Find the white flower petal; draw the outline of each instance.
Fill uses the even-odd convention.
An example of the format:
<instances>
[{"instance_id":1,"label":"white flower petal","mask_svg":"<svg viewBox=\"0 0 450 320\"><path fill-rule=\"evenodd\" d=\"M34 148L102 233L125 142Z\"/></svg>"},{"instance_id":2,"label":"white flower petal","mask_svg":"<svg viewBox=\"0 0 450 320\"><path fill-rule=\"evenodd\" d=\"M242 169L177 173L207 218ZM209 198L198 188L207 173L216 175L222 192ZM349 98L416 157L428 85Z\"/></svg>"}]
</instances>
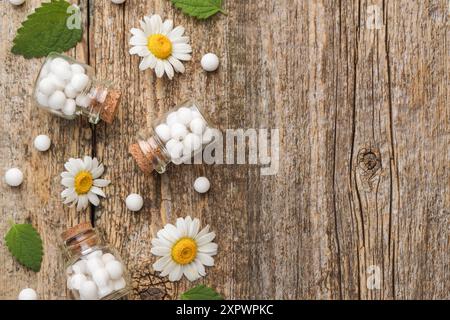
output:
<instances>
[{"instance_id":1,"label":"white flower petal","mask_svg":"<svg viewBox=\"0 0 450 320\"><path fill-rule=\"evenodd\" d=\"M89 202L91 202L94 206L98 206L100 202L100 200L98 196L92 192L90 192L87 194Z\"/></svg>"},{"instance_id":2,"label":"white flower petal","mask_svg":"<svg viewBox=\"0 0 450 320\"><path fill-rule=\"evenodd\" d=\"M144 33L147 37L152 33L150 25L145 21L145 17L144 16L144 20L139 21L140 23L140 25Z\"/></svg>"},{"instance_id":3,"label":"white flower petal","mask_svg":"<svg viewBox=\"0 0 450 320\"><path fill-rule=\"evenodd\" d=\"M62 172L60 176L63 178L74 178L74 174L73 176L70 172L66 171L63 171L65 172Z\"/></svg>"},{"instance_id":4,"label":"white flower petal","mask_svg":"<svg viewBox=\"0 0 450 320\"><path fill-rule=\"evenodd\" d=\"M183 274L183 269L182 271L181 265L176 265L174 269L169 273L169 281L173 282L175 281L179 281L181 278Z\"/></svg>"},{"instance_id":5,"label":"white flower petal","mask_svg":"<svg viewBox=\"0 0 450 320\"><path fill-rule=\"evenodd\" d=\"M160 275L162 277L164 277L171 273L175 268L177 265L170 257L170 261L169 262L163 269Z\"/></svg>"},{"instance_id":6,"label":"white flower petal","mask_svg":"<svg viewBox=\"0 0 450 320\"><path fill-rule=\"evenodd\" d=\"M172 247L172 243L167 240L168 239L160 238L153 238L151 244L152 242L152 246L158 246L170 248Z\"/></svg>"},{"instance_id":7,"label":"white flower petal","mask_svg":"<svg viewBox=\"0 0 450 320\"><path fill-rule=\"evenodd\" d=\"M129 45L136 46L146 46L148 44L148 40L147 37L137 36L133 36L130 38Z\"/></svg>"},{"instance_id":8,"label":"white flower petal","mask_svg":"<svg viewBox=\"0 0 450 320\"><path fill-rule=\"evenodd\" d=\"M185 219L181 218L178 218L176 222L176 226L178 230L180 238L181 237L186 237L187 235L187 225L186 227Z\"/></svg>"},{"instance_id":9,"label":"white flower petal","mask_svg":"<svg viewBox=\"0 0 450 320\"><path fill-rule=\"evenodd\" d=\"M129 31L135 36L138 36L142 38L147 38L147 36L143 30L137 28L133 28Z\"/></svg>"},{"instance_id":10,"label":"white flower petal","mask_svg":"<svg viewBox=\"0 0 450 320\"><path fill-rule=\"evenodd\" d=\"M171 39L169 40L173 43L172 44L184 43L188 43L189 41L189 37L187 36L184 36L180 37Z\"/></svg>"},{"instance_id":11,"label":"white flower petal","mask_svg":"<svg viewBox=\"0 0 450 320\"><path fill-rule=\"evenodd\" d=\"M163 256L170 255L171 251L170 248L166 247L152 247L151 249L151 253L157 256Z\"/></svg>"},{"instance_id":12,"label":"white flower petal","mask_svg":"<svg viewBox=\"0 0 450 320\"><path fill-rule=\"evenodd\" d=\"M160 78L164 75L164 65L163 61L162 61L158 59L156 63L155 72L157 77Z\"/></svg>"},{"instance_id":13,"label":"white flower petal","mask_svg":"<svg viewBox=\"0 0 450 320\"><path fill-rule=\"evenodd\" d=\"M150 21L151 26L152 30L153 33L157 34L161 33L162 25L162 20L160 16L156 14L155 14L151 16Z\"/></svg>"},{"instance_id":14,"label":"white flower petal","mask_svg":"<svg viewBox=\"0 0 450 320\"><path fill-rule=\"evenodd\" d=\"M92 158L88 156L85 156L84 159L84 169L88 171L91 171L92 169Z\"/></svg>"},{"instance_id":15,"label":"white flower petal","mask_svg":"<svg viewBox=\"0 0 450 320\"><path fill-rule=\"evenodd\" d=\"M207 254L212 255L216 255L217 253L218 245L215 243L211 242L198 247L198 252Z\"/></svg>"},{"instance_id":16,"label":"white flower petal","mask_svg":"<svg viewBox=\"0 0 450 320\"><path fill-rule=\"evenodd\" d=\"M87 208L89 203L88 198L86 195L83 195L79 196L77 207L77 211L79 211L83 210Z\"/></svg>"},{"instance_id":17,"label":"white flower petal","mask_svg":"<svg viewBox=\"0 0 450 320\"><path fill-rule=\"evenodd\" d=\"M95 186L93 186L92 188L91 186L90 192L91 192L100 196L104 198L106 197L105 193L99 188Z\"/></svg>"},{"instance_id":18,"label":"white flower petal","mask_svg":"<svg viewBox=\"0 0 450 320\"><path fill-rule=\"evenodd\" d=\"M179 232L177 228L172 224L171 225L170 223L165 225L164 230L165 230L177 240L181 237Z\"/></svg>"},{"instance_id":19,"label":"white flower petal","mask_svg":"<svg viewBox=\"0 0 450 320\"><path fill-rule=\"evenodd\" d=\"M175 242L179 239L178 238L176 234L172 234L172 233L163 228L157 232L157 236L160 238L164 239L173 244Z\"/></svg>"},{"instance_id":20,"label":"white flower petal","mask_svg":"<svg viewBox=\"0 0 450 320\"><path fill-rule=\"evenodd\" d=\"M204 268L204 266L198 258L196 258L194 262L197 268L197 270L200 276L206 276L205 266Z\"/></svg>"},{"instance_id":21,"label":"white flower petal","mask_svg":"<svg viewBox=\"0 0 450 320\"><path fill-rule=\"evenodd\" d=\"M200 277L195 264L194 262L191 263L183 266L183 272L187 279L192 282L193 281L197 280Z\"/></svg>"},{"instance_id":22,"label":"white flower petal","mask_svg":"<svg viewBox=\"0 0 450 320\"><path fill-rule=\"evenodd\" d=\"M195 218L190 225L189 231L188 233L188 237L193 238L195 238L197 235L200 227L200 223L199 219Z\"/></svg>"},{"instance_id":23,"label":"white flower petal","mask_svg":"<svg viewBox=\"0 0 450 320\"><path fill-rule=\"evenodd\" d=\"M153 264L153 268L155 271L159 271L159 272L163 270L172 260L170 254L159 259Z\"/></svg>"},{"instance_id":24,"label":"white flower petal","mask_svg":"<svg viewBox=\"0 0 450 320\"><path fill-rule=\"evenodd\" d=\"M99 162L97 158L93 158L92 161L92 170L94 170L98 168L99 164Z\"/></svg>"},{"instance_id":25,"label":"white flower petal","mask_svg":"<svg viewBox=\"0 0 450 320\"><path fill-rule=\"evenodd\" d=\"M191 55L186 53L184 53L172 52L172 56L177 59L179 60L186 61L192 60L191 59Z\"/></svg>"},{"instance_id":26,"label":"white flower petal","mask_svg":"<svg viewBox=\"0 0 450 320\"><path fill-rule=\"evenodd\" d=\"M143 71L149 68L154 68L154 66L156 63L156 58L151 54L150 54L144 58L141 62L139 66L139 68L142 72Z\"/></svg>"},{"instance_id":27,"label":"white flower petal","mask_svg":"<svg viewBox=\"0 0 450 320\"><path fill-rule=\"evenodd\" d=\"M195 241L196 240L204 235L206 235L209 231L209 225L208 225L200 231L195 237Z\"/></svg>"},{"instance_id":28,"label":"white flower petal","mask_svg":"<svg viewBox=\"0 0 450 320\"><path fill-rule=\"evenodd\" d=\"M171 64L166 60L163 61L164 67L165 72L170 80L172 80L172 79L174 75L174 70Z\"/></svg>"},{"instance_id":29,"label":"white flower petal","mask_svg":"<svg viewBox=\"0 0 450 320\"><path fill-rule=\"evenodd\" d=\"M196 238L197 244L200 247L206 244L211 242L215 237L216 236L214 232L210 232L205 235Z\"/></svg>"},{"instance_id":30,"label":"white flower petal","mask_svg":"<svg viewBox=\"0 0 450 320\"><path fill-rule=\"evenodd\" d=\"M74 189L73 187L69 187L69 188L63 190L61 194L61 197L66 198L64 197L69 197L74 194L76 194Z\"/></svg>"},{"instance_id":31,"label":"white flower petal","mask_svg":"<svg viewBox=\"0 0 450 320\"><path fill-rule=\"evenodd\" d=\"M181 43L175 43L177 44L173 44L173 52L180 53L190 53L192 52L192 48L189 44Z\"/></svg>"},{"instance_id":32,"label":"white flower petal","mask_svg":"<svg viewBox=\"0 0 450 320\"><path fill-rule=\"evenodd\" d=\"M61 184L66 187L73 187L75 182L75 179L73 178L64 178L61 180Z\"/></svg>"},{"instance_id":33,"label":"white flower petal","mask_svg":"<svg viewBox=\"0 0 450 320\"><path fill-rule=\"evenodd\" d=\"M110 180L102 179L95 179L93 183L94 186L99 187L104 187L108 186L111 182Z\"/></svg>"},{"instance_id":34,"label":"white flower petal","mask_svg":"<svg viewBox=\"0 0 450 320\"><path fill-rule=\"evenodd\" d=\"M172 31L173 27L173 21L169 19L166 19L163 24L161 29L161 33L164 35L167 35Z\"/></svg>"},{"instance_id":35,"label":"white flower petal","mask_svg":"<svg viewBox=\"0 0 450 320\"><path fill-rule=\"evenodd\" d=\"M202 264L206 266L213 266L214 264L214 259L210 256L206 254L202 253L198 253L197 256L197 257Z\"/></svg>"},{"instance_id":36,"label":"white flower petal","mask_svg":"<svg viewBox=\"0 0 450 320\"><path fill-rule=\"evenodd\" d=\"M141 57L145 57L149 55L150 53L150 52L147 47L148 46L133 46L129 51L129 52L131 55L136 54Z\"/></svg>"},{"instance_id":37,"label":"white flower petal","mask_svg":"<svg viewBox=\"0 0 450 320\"><path fill-rule=\"evenodd\" d=\"M181 26L176 26L168 35L168 36L170 40L174 39L179 38L184 34L185 30L185 28Z\"/></svg>"},{"instance_id":38,"label":"white flower petal","mask_svg":"<svg viewBox=\"0 0 450 320\"><path fill-rule=\"evenodd\" d=\"M180 73L184 73L185 72L185 68L183 64L177 59L172 56L171 55L168 59L168 60L172 65L176 71Z\"/></svg>"},{"instance_id":39,"label":"white flower petal","mask_svg":"<svg viewBox=\"0 0 450 320\"><path fill-rule=\"evenodd\" d=\"M104 168L103 164L101 164L96 168L92 169L91 173L93 177L93 179L96 179L100 177L104 172Z\"/></svg>"}]
</instances>

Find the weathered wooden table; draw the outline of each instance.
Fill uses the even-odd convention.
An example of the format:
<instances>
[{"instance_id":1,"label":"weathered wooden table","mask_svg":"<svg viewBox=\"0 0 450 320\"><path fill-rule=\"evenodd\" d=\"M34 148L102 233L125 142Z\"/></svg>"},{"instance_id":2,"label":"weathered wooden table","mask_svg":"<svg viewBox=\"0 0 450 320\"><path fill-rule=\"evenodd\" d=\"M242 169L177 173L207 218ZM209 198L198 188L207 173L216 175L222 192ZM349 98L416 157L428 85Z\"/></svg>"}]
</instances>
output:
<instances>
[{"instance_id":1,"label":"weathered wooden table","mask_svg":"<svg viewBox=\"0 0 450 320\"><path fill-rule=\"evenodd\" d=\"M41 60L26 60L10 53L11 43L21 22L42 1L28 0L25 5L16 8L3 0L0 5L0 82L1 134L0 155L1 173L15 165L24 170L25 180L21 188L13 189L1 182L0 251L0 298L15 298L21 288L31 286L45 299L62 299L66 297L63 261L59 247L59 233L69 226L96 216L95 224L110 243L120 251L133 275L135 299L173 299L193 284L184 281L172 284L152 271L151 239L159 228L180 216L193 215L216 231L219 248L216 264L200 282L213 286L227 298L361 299L450 298L450 200L449 175L450 144L449 71L450 59L449 4L447 0L273 1L239 0L225 1L228 15L218 15L207 21L197 21L184 15L165 0L144 1L130 0L119 6L106 1L78 1L83 13L84 41L68 54L92 65L100 78L110 79L123 90L124 101L114 124L91 126L84 120L70 122L50 115L32 106L31 91ZM280 168L276 175L262 177L259 165L190 165L171 167L165 175L142 176L126 150L139 130L180 101L192 97L204 106L221 129L280 129ZM150 13L158 13L185 27L194 50L193 60L186 64L186 73L172 80L157 79L151 71L138 71L139 57L128 55L130 28L138 26L138 19ZM67 158L94 154L107 165L106 177L114 182L105 190L108 196L97 210L80 214L62 205L60 198L60 173ZM9 255L3 240L11 218L18 222L31 221L39 230L45 243L45 255L40 273L28 272ZM204 73L199 62L202 54L211 51L221 56L221 66L217 73ZM145 208L139 213L128 212L123 200L131 191L145 195ZM52 150L41 154L33 148L32 141L37 134L49 134L53 142ZM209 194L199 195L192 188L194 178L204 174L213 182ZM381 281L379 290L370 285L378 274Z\"/></svg>"}]
</instances>

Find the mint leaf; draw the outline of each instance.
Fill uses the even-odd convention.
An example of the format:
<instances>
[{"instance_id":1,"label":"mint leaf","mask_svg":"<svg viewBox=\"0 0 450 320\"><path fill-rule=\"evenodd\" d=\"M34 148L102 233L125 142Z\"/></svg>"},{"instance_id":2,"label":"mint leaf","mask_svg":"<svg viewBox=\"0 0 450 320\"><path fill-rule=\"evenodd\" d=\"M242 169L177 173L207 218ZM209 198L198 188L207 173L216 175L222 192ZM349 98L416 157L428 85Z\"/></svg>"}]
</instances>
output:
<instances>
[{"instance_id":1,"label":"mint leaf","mask_svg":"<svg viewBox=\"0 0 450 320\"><path fill-rule=\"evenodd\" d=\"M42 241L38 232L35 230L31 224L13 224L11 228L5 237L6 245L11 253L20 263L36 272L40 271L43 253Z\"/></svg>"},{"instance_id":2,"label":"mint leaf","mask_svg":"<svg viewBox=\"0 0 450 320\"><path fill-rule=\"evenodd\" d=\"M71 5L65 0L53 0L47 3L42 3L41 7L37 8L34 13L30 14L17 31L16 37L13 41L14 45L12 49L12 53L29 58L46 56L51 52L56 52L61 53L75 46L77 42L81 41L82 35L80 12L78 8Z\"/></svg>"},{"instance_id":3,"label":"mint leaf","mask_svg":"<svg viewBox=\"0 0 450 320\"><path fill-rule=\"evenodd\" d=\"M213 289L204 285L199 285L181 294L181 300L224 300L222 296Z\"/></svg>"},{"instance_id":4,"label":"mint leaf","mask_svg":"<svg viewBox=\"0 0 450 320\"><path fill-rule=\"evenodd\" d=\"M182 10L182 12L190 16L195 17L199 19L205 19L219 12L226 13L222 9L222 0L171 0L174 5L178 8Z\"/></svg>"}]
</instances>

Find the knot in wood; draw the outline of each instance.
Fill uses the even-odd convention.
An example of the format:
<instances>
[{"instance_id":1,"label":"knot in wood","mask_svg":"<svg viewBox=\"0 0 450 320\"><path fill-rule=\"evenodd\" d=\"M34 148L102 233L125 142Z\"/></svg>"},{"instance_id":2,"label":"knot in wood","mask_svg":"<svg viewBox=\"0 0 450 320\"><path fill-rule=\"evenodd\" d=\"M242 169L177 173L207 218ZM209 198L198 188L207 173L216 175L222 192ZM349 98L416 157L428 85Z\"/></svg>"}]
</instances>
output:
<instances>
[{"instance_id":1,"label":"knot in wood","mask_svg":"<svg viewBox=\"0 0 450 320\"><path fill-rule=\"evenodd\" d=\"M360 150L358 154L358 165L361 170L362 170L364 175L368 175L373 176L381 167L381 160L379 152L377 149L367 149L365 148Z\"/></svg>"}]
</instances>

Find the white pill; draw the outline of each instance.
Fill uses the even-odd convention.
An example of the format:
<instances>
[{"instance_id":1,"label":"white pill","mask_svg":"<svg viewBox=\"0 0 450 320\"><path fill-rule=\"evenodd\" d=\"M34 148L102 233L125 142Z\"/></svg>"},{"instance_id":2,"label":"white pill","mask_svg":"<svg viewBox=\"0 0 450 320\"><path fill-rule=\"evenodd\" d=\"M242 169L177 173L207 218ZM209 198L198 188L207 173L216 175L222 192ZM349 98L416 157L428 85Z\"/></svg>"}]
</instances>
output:
<instances>
[{"instance_id":1,"label":"white pill","mask_svg":"<svg viewBox=\"0 0 450 320\"><path fill-rule=\"evenodd\" d=\"M83 282L80 289L80 298L83 300L97 300L98 298L97 287L95 283L95 282L89 280L84 282Z\"/></svg>"},{"instance_id":2,"label":"white pill","mask_svg":"<svg viewBox=\"0 0 450 320\"><path fill-rule=\"evenodd\" d=\"M26 288L21 291L18 296L18 300L36 300L38 299L36 291L30 288Z\"/></svg>"},{"instance_id":3,"label":"white pill","mask_svg":"<svg viewBox=\"0 0 450 320\"><path fill-rule=\"evenodd\" d=\"M69 84L64 88L64 92L67 98L75 99L78 94L78 92Z\"/></svg>"},{"instance_id":4,"label":"white pill","mask_svg":"<svg viewBox=\"0 0 450 320\"><path fill-rule=\"evenodd\" d=\"M70 275L67 279L66 284L68 289L70 290L74 289L71 284L71 279Z\"/></svg>"},{"instance_id":5,"label":"white pill","mask_svg":"<svg viewBox=\"0 0 450 320\"><path fill-rule=\"evenodd\" d=\"M103 254L102 250L96 250L90 253L86 256L87 260L88 260L96 258L101 259L103 255Z\"/></svg>"},{"instance_id":6,"label":"white pill","mask_svg":"<svg viewBox=\"0 0 450 320\"><path fill-rule=\"evenodd\" d=\"M188 108L184 107L180 107L177 112L177 116L178 122L184 125L188 125L191 122L192 118L192 111Z\"/></svg>"},{"instance_id":7,"label":"white pill","mask_svg":"<svg viewBox=\"0 0 450 320\"><path fill-rule=\"evenodd\" d=\"M184 139L188 132L187 127L180 123L175 123L170 127L171 133L171 137L174 139L179 141Z\"/></svg>"},{"instance_id":8,"label":"white pill","mask_svg":"<svg viewBox=\"0 0 450 320\"><path fill-rule=\"evenodd\" d=\"M136 212L142 209L144 202L142 196L138 194L131 194L127 196L126 201L126 205L128 209L128 210Z\"/></svg>"},{"instance_id":9,"label":"white pill","mask_svg":"<svg viewBox=\"0 0 450 320\"><path fill-rule=\"evenodd\" d=\"M78 74L74 74L70 81L70 85L76 90L79 92L80 92L84 89L85 89L89 82L89 77L85 74L76 73Z\"/></svg>"},{"instance_id":10,"label":"white pill","mask_svg":"<svg viewBox=\"0 0 450 320\"><path fill-rule=\"evenodd\" d=\"M55 74L51 73L52 74L49 74L47 78L51 79L56 88L57 89L63 91L66 85L66 82L57 77Z\"/></svg>"},{"instance_id":11,"label":"white pill","mask_svg":"<svg viewBox=\"0 0 450 320\"><path fill-rule=\"evenodd\" d=\"M23 174L20 169L16 168L12 168L8 170L7 170L4 177L6 182L9 186L16 187L21 185L23 181Z\"/></svg>"},{"instance_id":12,"label":"white pill","mask_svg":"<svg viewBox=\"0 0 450 320\"><path fill-rule=\"evenodd\" d=\"M155 129L156 134L157 134L164 143L168 141L171 137L171 131L170 127L166 124L159 124Z\"/></svg>"},{"instance_id":13,"label":"white pill","mask_svg":"<svg viewBox=\"0 0 450 320\"><path fill-rule=\"evenodd\" d=\"M111 279L116 280L121 278L123 274L123 269L122 264L118 261L111 261L107 263L105 267Z\"/></svg>"},{"instance_id":14,"label":"white pill","mask_svg":"<svg viewBox=\"0 0 450 320\"><path fill-rule=\"evenodd\" d=\"M51 142L50 138L46 135L38 135L34 140L34 147L39 151L43 152L47 151L50 147L51 146Z\"/></svg>"},{"instance_id":15,"label":"white pill","mask_svg":"<svg viewBox=\"0 0 450 320\"><path fill-rule=\"evenodd\" d=\"M42 67L39 75L40 79L42 79L46 77L50 72L50 65L49 63L45 63Z\"/></svg>"},{"instance_id":16,"label":"white pill","mask_svg":"<svg viewBox=\"0 0 450 320\"><path fill-rule=\"evenodd\" d=\"M84 74L85 72L85 70L83 66L79 64L78 64L75 63L70 66L72 73L73 74L81 73Z\"/></svg>"},{"instance_id":17,"label":"white pill","mask_svg":"<svg viewBox=\"0 0 450 320\"><path fill-rule=\"evenodd\" d=\"M202 142L203 144L207 144L211 142L213 140L215 131L214 130L210 128L206 128L204 133L202 137Z\"/></svg>"},{"instance_id":18,"label":"white pill","mask_svg":"<svg viewBox=\"0 0 450 320\"><path fill-rule=\"evenodd\" d=\"M58 57L52 60L50 64L50 71L51 69L52 73L56 73L58 71L62 69L70 69L70 65L68 61L62 58Z\"/></svg>"},{"instance_id":19,"label":"white pill","mask_svg":"<svg viewBox=\"0 0 450 320\"><path fill-rule=\"evenodd\" d=\"M103 287L99 287L98 292L99 297L102 298L106 297L114 291L114 285L112 281Z\"/></svg>"},{"instance_id":20,"label":"white pill","mask_svg":"<svg viewBox=\"0 0 450 320\"><path fill-rule=\"evenodd\" d=\"M190 130L197 135L202 135L206 128L206 122L201 118L196 118L192 120L189 125Z\"/></svg>"},{"instance_id":21,"label":"white pill","mask_svg":"<svg viewBox=\"0 0 450 320\"><path fill-rule=\"evenodd\" d=\"M93 273L92 277L97 286L100 288L100 287L104 287L108 285L109 277L109 275L107 271L103 268L99 269L98 269Z\"/></svg>"},{"instance_id":22,"label":"white pill","mask_svg":"<svg viewBox=\"0 0 450 320\"><path fill-rule=\"evenodd\" d=\"M74 114L76 110L76 103L74 99L67 99L62 109L63 114L70 116L74 115Z\"/></svg>"},{"instance_id":23,"label":"white pill","mask_svg":"<svg viewBox=\"0 0 450 320\"><path fill-rule=\"evenodd\" d=\"M183 142L183 146L185 151L184 153L185 155L189 155L194 151L196 151L201 148L201 141L200 137L195 134L191 133L190 133L184 138Z\"/></svg>"},{"instance_id":24,"label":"white pill","mask_svg":"<svg viewBox=\"0 0 450 320\"><path fill-rule=\"evenodd\" d=\"M82 95L78 95L75 100L76 104L77 105L81 107L86 108L90 105L92 100L88 97L90 96Z\"/></svg>"},{"instance_id":25,"label":"white pill","mask_svg":"<svg viewBox=\"0 0 450 320\"><path fill-rule=\"evenodd\" d=\"M194 189L199 193L206 193L210 188L210 184L209 180L205 177L200 177L196 179L194 183Z\"/></svg>"},{"instance_id":26,"label":"white pill","mask_svg":"<svg viewBox=\"0 0 450 320\"><path fill-rule=\"evenodd\" d=\"M50 96L48 100L49 107L50 107L53 109L57 110L61 109L64 105L66 101L66 97L64 93L61 91L57 90L51 95Z\"/></svg>"},{"instance_id":27,"label":"white pill","mask_svg":"<svg viewBox=\"0 0 450 320\"><path fill-rule=\"evenodd\" d=\"M48 96L39 91L36 94L36 99L39 104L40 105L44 107L48 107Z\"/></svg>"},{"instance_id":28,"label":"white pill","mask_svg":"<svg viewBox=\"0 0 450 320\"><path fill-rule=\"evenodd\" d=\"M113 2L115 4L122 4L127 0L111 0L111 2Z\"/></svg>"},{"instance_id":29,"label":"white pill","mask_svg":"<svg viewBox=\"0 0 450 320\"><path fill-rule=\"evenodd\" d=\"M87 271L92 275L99 269L101 269L105 266L101 259L97 258L93 258L88 260L87 261Z\"/></svg>"},{"instance_id":30,"label":"white pill","mask_svg":"<svg viewBox=\"0 0 450 320\"><path fill-rule=\"evenodd\" d=\"M165 147L168 153L169 151L175 144L179 142L180 141L178 141L174 139L170 139L165 145Z\"/></svg>"},{"instance_id":31,"label":"white pill","mask_svg":"<svg viewBox=\"0 0 450 320\"><path fill-rule=\"evenodd\" d=\"M119 278L121 279L115 280L113 282L114 290L117 291L122 289L126 287L126 282L124 278Z\"/></svg>"},{"instance_id":32,"label":"white pill","mask_svg":"<svg viewBox=\"0 0 450 320\"><path fill-rule=\"evenodd\" d=\"M83 274L87 272L87 265L85 261L83 260L78 260L72 267L74 273L79 274Z\"/></svg>"},{"instance_id":33,"label":"white pill","mask_svg":"<svg viewBox=\"0 0 450 320\"><path fill-rule=\"evenodd\" d=\"M216 54L210 53L208 53L204 55L201 60L201 65L204 70L210 72L214 71L218 68L219 64L219 59Z\"/></svg>"},{"instance_id":34,"label":"white pill","mask_svg":"<svg viewBox=\"0 0 450 320\"><path fill-rule=\"evenodd\" d=\"M17 6L20 5L21 5L26 1L24 0L9 0L10 3ZM35 299L29 299L32 300L37 300ZM27 290L29 289L24 289ZM21 300L23 299L18 299Z\"/></svg>"},{"instance_id":35,"label":"white pill","mask_svg":"<svg viewBox=\"0 0 450 320\"><path fill-rule=\"evenodd\" d=\"M69 64L68 63L66 64L60 64L56 67L58 68L51 68L52 73L57 76L57 77L63 81L66 81L72 78L72 72Z\"/></svg>"},{"instance_id":36,"label":"white pill","mask_svg":"<svg viewBox=\"0 0 450 320\"><path fill-rule=\"evenodd\" d=\"M56 90L56 86L53 79L51 77L47 77L40 80L39 85L39 91L48 96L49 95L50 95Z\"/></svg>"},{"instance_id":37,"label":"white pill","mask_svg":"<svg viewBox=\"0 0 450 320\"><path fill-rule=\"evenodd\" d=\"M74 274L71 278L71 282L70 280L71 287L77 290L80 290L81 286L82 288L83 283L87 281L87 277L83 274L79 273L81 274Z\"/></svg>"},{"instance_id":38,"label":"white pill","mask_svg":"<svg viewBox=\"0 0 450 320\"><path fill-rule=\"evenodd\" d=\"M192 118L194 119L199 118L203 119L203 117L199 111L194 107L192 109L191 107L192 113Z\"/></svg>"},{"instance_id":39,"label":"white pill","mask_svg":"<svg viewBox=\"0 0 450 320\"><path fill-rule=\"evenodd\" d=\"M177 113L178 112L170 112L172 113L168 114L166 121L167 125L171 126L176 123L178 122Z\"/></svg>"},{"instance_id":40,"label":"white pill","mask_svg":"<svg viewBox=\"0 0 450 320\"><path fill-rule=\"evenodd\" d=\"M179 158L172 158L171 160L173 164L177 165L181 165L183 163L183 159L181 157Z\"/></svg>"},{"instance_id":41,"label":"white pill","mask_svg":"<svg viewBox=\"0 0 450 320\"><path fill-rule=\"evenodd\" d=\"M110 253L105 253L104 255L103 253L102 260L104 264L105 264L111 261L114 261L115 259L114 255L113 255Z\"/></svg>"},{"instance_id":42,"label":"white pill","mask_svg":"<svg viewBox=\"0 0 450 320\"><path fill-rule=\"evenodd\" d=\"M183 152L183 143L176 141L176 143L174 143L168 151L172 160L172 163L175 159L179 159L182 156Z\"/></svg>"}]
</instances>

